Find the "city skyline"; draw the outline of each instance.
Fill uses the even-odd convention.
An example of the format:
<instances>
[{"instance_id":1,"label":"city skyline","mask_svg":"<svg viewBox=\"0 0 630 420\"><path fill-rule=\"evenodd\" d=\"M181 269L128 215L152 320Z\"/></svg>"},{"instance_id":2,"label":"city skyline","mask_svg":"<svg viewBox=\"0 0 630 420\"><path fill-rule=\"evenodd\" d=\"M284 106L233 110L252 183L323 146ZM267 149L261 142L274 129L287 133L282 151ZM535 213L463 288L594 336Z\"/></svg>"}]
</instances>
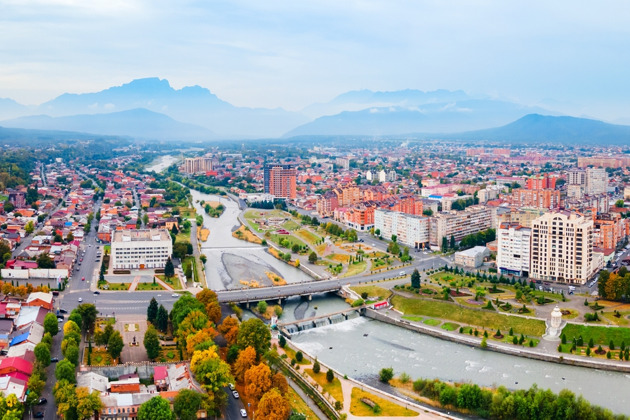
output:
<instances>
[{"instance_id":1,"label":"city skyline","mask_svg":"<svg viewBox=\"0 0 630 420\"><path fill-rule=\"evenodd\" d=\"M168 79L176 89L194 84L207 87L220 98L239 106L300 110L313 103L325 102L349 90L369 89L382 91L450 89L544 107L577 116L587 116L617 123L630 123L630 117L625 112L630 87L624 78L629 59L619 52L629 48L627 3L612 1L575 8L568 2L499 3L495 2L443 4L436 2L407 3L378 1L345 3L326 2L258 4L250 1L176 4L148 2L94 2L89 5L69 0L0 3L4 44L0 56L5 65L0 72L0 95L28 105L39 104L63 93L95 92L137 78L155 76Z\"/></svg>"}]
</instances>

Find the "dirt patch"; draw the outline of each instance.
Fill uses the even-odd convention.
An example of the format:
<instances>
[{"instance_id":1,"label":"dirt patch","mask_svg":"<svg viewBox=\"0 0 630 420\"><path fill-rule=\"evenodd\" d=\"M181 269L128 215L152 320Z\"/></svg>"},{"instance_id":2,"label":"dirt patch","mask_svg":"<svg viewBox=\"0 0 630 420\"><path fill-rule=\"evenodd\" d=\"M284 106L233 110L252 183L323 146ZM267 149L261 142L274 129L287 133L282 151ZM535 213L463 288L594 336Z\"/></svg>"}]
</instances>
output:
<instances>
[{"instance_id":1,"label":"dirt patch","mask_svg":"<svg viewBox=\"0 0 630 420\"><path fill-rule=\"evenodd\" d=\"M265 273L269 279L273 282L274 285L286 285L287 283L285 279L273 272L266 271Z\"/></svg>"},{"instance_id":2,"label":"dirt patch","mask_svg":"<svg viewBox=\"0 0 630 420\"><path fill-rule=\"evenodd\" d=\"M223 264L234 286L239 287L245 285L249 287L261 287L272 286L275 284L267 273L277 277L282 278L281 274L272 267L268 265L259 263L235 254L228 253L224 253L221 258Z\"/></svg>"},{"instance_id":3,"label":"dirt patch","mask_svg":"<svg viewBox=\"0 0 630 420\"><path fill-rule=\"evenodd\" d=\"M201 228L199 232L199 239L203 242L207 241L208 238L210 233L210 230L205 228Z\"/></svg>"},{"instance_id":4,"label":"dirt patch","mask_svg":"<svg viewBox=\"0 0 630 420\"><path fill-rule=\"evenodd\" d=\"M250 231L243 225L241 225L237 230L232 233L232 236L238 239L244 240L252 243L261 244L262 240Z\"/></svg>"}]
</instances>

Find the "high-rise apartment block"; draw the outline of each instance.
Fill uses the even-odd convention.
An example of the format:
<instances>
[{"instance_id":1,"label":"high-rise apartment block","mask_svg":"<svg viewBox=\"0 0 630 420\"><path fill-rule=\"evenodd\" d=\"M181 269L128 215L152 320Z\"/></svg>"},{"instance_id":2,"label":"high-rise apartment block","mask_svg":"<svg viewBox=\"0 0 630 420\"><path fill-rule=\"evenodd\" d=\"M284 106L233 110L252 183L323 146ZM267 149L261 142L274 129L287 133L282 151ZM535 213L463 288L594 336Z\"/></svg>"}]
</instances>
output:
<instances>
[{"instance_id":1,"label":"high-rise apartment block","mask_svg":"<svg viewBox=\"0 0 630 420\"><path fill-rule=\"evenodd\" d=\"M593 221L578 214L565 211L546 213L532 222L531 270L530 276L534 278L549 281L583 284L591 277L595 268L593 262Z\"/></svg>"},{"instance_id":2,"label":"high-rise apartment block","mask_svg":"<svg viewBox=\"0 0 630 420\"><path fill-rule=\"evenodd\" d=\"M556 177L550 177L547 175L541 175L539 176L534 176L527 179L527 189L532 190L555 189L556 183Z\"/></svg>"},{"instance_id":3,"label":"high-rise apartment block","mask_svg":"<svg viewBox=\"0 0 630 420\"><path fill-rule=\"evenodd\" d=\"M597 194L602 194L607 192L608 184L608 174L604 168L586 168L586 186L585 190L586 194L592 195Z\"/></svg>"},{"instance_id":4,"label":"high-rise apartment block","mask_svg":"<svg viewBox=\"0 0 630 420\"><path fill-rule=\"evenodd\" d=\"M440 247L445 236L449 241L452 235L456 241L460 241L464 236L475 233L495 227L496 219L496 208L477 205L466 207L463 211L458 211L442 212L430 218L430 237L429 242L432 247Z\"/></svg>"},{"instance_id":5,"label":"high-rise apartment block","mask_svg":"<svg viewBox=\"0 0 630 420\"><path fill-rule=\"evenodd\" d=\"M519 207L529 207L547 209L559 208L561 203L560 191L549 189L514 189L509 201L511 205Z\"/></svg>"},{"instance_id":6,"label":"high-rise apartment block","mask_svg":"<svg viewBox=\"0 0 630 420\"><path fill-rule=\"evenodd\" d=\"M276 196L274 197L289 199L295 199L297 195L296 192L296 185L297 171L292 165L286 164L266 164L264 167L264 192Z\"/></svg>"},{"instance_id":7,"label":"high-rise apartment block","mask_svg":"<svg viewBox=\"0 0 630 420\"><path fill-rule=\"evenodd\" d=\"M380 235L389 240L395 234L398 242L411 247L422 248L429 242L429 219L425 217L406 214L400 212L378 209L374 215L374 228L380 230Z\"/></svg>"},{"instance_id":8,"label":"high-rise apartment block","mask_svg":"<svg viewBox=\"0 0 630 420\"><path fill-rule=\"evenodd\" d=\"M497 267L501 273L528 277L530 270L531 229L524 227L517 223L502 223L497 233Z\"/></svg>"},{"instance_id":9,"label":"high-rise apartment block","mask_svg":"<svg viewBox=\"0 0 630 420\"><path fill-rule=\"evenodd\" d=\"M186 158L184 162L184 172L188 174L202 173L212 171L213 167L212 158L208 157L197 157L193 158Z\"/></svg>"}]
</instances>

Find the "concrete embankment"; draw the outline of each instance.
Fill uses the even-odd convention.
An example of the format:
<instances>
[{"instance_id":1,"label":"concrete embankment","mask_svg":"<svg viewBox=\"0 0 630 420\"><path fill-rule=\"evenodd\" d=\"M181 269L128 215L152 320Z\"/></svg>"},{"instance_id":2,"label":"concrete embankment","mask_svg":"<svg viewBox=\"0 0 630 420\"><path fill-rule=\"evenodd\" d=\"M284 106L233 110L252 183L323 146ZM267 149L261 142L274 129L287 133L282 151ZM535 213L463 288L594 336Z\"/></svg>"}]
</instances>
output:
<instances>
[{"instance_id":1,"label":"concrete embankment","mask_svg":"<svg viewBox=\"0 0 630 420\"><path fill-rule=\"evenodd\" d=\"M487 350L494 351L510 355L544 361L576 366L606 370L617 372L630 372L630 362L621 363L611 360L600 360L564 354L549 354L521 347L512 347L487 340ZM407 329L413 331L460 344L481 347L481 338L472 337L454 332L438 329L404 320L397 317L388 315L386 312L382 312L371 309L366 309L364 315L368 318Z\"/></svg>"}]
</instances>

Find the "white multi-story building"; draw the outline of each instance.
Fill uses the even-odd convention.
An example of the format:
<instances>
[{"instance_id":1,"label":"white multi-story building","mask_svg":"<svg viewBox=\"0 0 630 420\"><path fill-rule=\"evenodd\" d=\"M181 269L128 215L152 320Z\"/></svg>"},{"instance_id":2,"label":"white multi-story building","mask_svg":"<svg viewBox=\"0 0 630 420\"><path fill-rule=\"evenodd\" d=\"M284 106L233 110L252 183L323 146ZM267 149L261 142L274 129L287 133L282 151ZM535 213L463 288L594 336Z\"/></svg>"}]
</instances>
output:
<instances>
[{"instance_id":1,"label":"white multi-story building","mask_svg":"<svg viewBox=\"0 0 630 420\"><path fill-rule=\"evenodd\" d=\"M380 235L389 240L393 235L397 235L397 242L411 247L422 248L429 240L429 219L425 217L390 211L388 210L376 209L374 215L374 228L380 230Z\"/></svg>"},{"instance_id":2,"label":"white multi-story building","mask_svg":"<svg viewBox=\"0 0 630 420\"><path fill-rule=\"evenodd\" d=\"M456 241L460 241L465 236L496 227L496 208L479 205L473 205L461 211L452 210L448 212L442 212L430 218L430 234L429 242L432 247L440 247L445 236L449 242L452 235Z\"/></svg>"},{"instance_id":3,"label":"white multi-story building","mask_svg":"<svg viewBox=\"0 0 630 420\"><path fill-rule=\"evenodd\" d=\"M598 267L593 262L593 220L578 214L566 211L546 213L532 222L531 244L531 267L530 276L537 279L561 282L583 284L590 278Z\"/></svg>"},{"instance_id":4,"label":"white multi-story building","mask_svg":"<svg viewBox=\"0 0 630 420\"><path fill-rule=\"evenodd\" d=\"M602 194L607 192L608 184L608 175L604 168L586 168L586 183L585 190L586 194L592 195L597 194Z\"/></svg>"},{"instance_id":5,"label":"white multi-story building","mask_svg":"<svg viewBox=\"0 0 630 420\"><path fill-rule=\"evenodd\" d=\"M501 273L527 277L530 272L531 229L523 226L517 223L502 223L497 232L497 267Z\"/></svg>"},{"instance_id":6,"label":"white multi-story building","mask_svg":"<svg viewBox=\"0 0 630 420\"><path fill-rule=\"evenodd\" d=\"M111 262L113 269L132 269L155 268L164 268L167 260L172 255L172 241L170 235L166 229L148 229L144 230L122 230L113 232L111 243Z\"/></svg>"},{"instance_id":7,"label":"white multi-story building","mask_svg":"<svg viewBox=\"0 0 630 420\"><path fill-rule=\"evenodd\" d=\"M576 185L584 187L586 186L586 173L584 170L580 169L573 169L568 172L568 185Z\"/></svg>"},{"instance_id":8,"label":"white multi-story building","mask_svg":"<svg viewBox=\"0 0 630 420\"><path fill-rule=\"evenodd\" d=\"M386 170L381 169L378 173L378 179L379 183L382 183L387 181L387 175L385 171Z\"/></svg>"}]
</instances>

